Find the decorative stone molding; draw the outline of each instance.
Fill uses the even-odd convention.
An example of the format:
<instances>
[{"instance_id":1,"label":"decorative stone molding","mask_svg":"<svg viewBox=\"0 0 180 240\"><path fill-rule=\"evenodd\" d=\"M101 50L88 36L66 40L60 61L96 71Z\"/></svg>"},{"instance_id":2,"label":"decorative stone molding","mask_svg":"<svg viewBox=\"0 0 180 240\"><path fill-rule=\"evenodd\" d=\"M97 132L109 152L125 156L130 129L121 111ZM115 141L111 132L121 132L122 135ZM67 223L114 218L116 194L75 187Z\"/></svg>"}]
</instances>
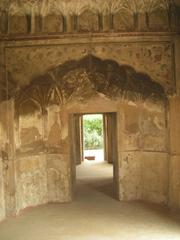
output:
<instances>
[{"instance_id":1,"label":"decorative stone molding","mask_svg":"<svg viewBox=\"0 0 180 240\"><path fill-rule=\"evenodd\" d=\"M140 12L151 12L157 9L164 9L169 10L169 7L175 3L171 0L88 0L86 1L82 0L78 0L75 2L72 0L22 0L18 1L14 0L2 0L0 6L1 8L10 12L10 14L15 14L29 13L33 10L36 14L40 14L44 16L50 13L62 13L63 15L74 14L79 15L86 10L89 9L93 10L93 12L99 12L105 15L111 13L113 14L122 10L126 10L133 13Z\"/></svg>"},{"instance_id":2,"label":"decorative stone molding","mask_svg":"<svg viewBox=\"0 0 180 240\"><path fill-rule=\"evenodd\" d=\"M135 31L150 30L149 24L154 12L160 19L162 17L161 21L165 23L165 28L162 23L158 28L154 27L152 30L167 30L172 28L172 26L177 25L178 10L173 0L86 0L88 1L80 0L75 1L71 0L22 0L18 1L14 0L3 0L0 4L0 16L2 24L1 29L1 33L12 33L8 26L10 16L31 16L30 20L31 24L31 34L37 31L35 25L39 24L42 27L37 32L43 32L44 20L48 15L63 16L64 22L63 32L84 31L99 31L102 29L105 31L117 30L122 31ZM123 18L117 23L120 25L127 25L129 26L118 27L116 22L118 13ZM83 26L79 23L85 14L87 17L86 22ZM40 16L36 21L41 23L35 24L35 16ZM87 27L88 23L87 22L92 22L91 26ZM70 31L68 26L71 24L73 25ZM130 24L128 19L134 23ZM144 15L144 19L140 16ZM146 25L145 29L142 25ZM70 20L74 23L69 23ZM19 32L17 30L13 32Z\"/></svg>"}]
</instances>

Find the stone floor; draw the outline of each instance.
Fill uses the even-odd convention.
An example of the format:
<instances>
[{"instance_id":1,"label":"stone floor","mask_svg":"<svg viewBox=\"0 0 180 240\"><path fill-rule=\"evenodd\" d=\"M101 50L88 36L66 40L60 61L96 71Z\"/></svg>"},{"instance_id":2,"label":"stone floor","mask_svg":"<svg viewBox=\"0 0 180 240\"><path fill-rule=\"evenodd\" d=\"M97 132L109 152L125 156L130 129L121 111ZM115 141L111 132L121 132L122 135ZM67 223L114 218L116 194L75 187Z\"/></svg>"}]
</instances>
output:
<instances>
[{"instance_id":1,"label":"stone floor","mask_svg":"<svg viewBox=\"0 0 180 240\"><path fill-rule=\"evenodd\" d=\"M159 240L180 240L180 217L179 213L173 212L169 212L166 208L151 204L147 204L139 202L128 203L124 202L118 202L112 198L112 166L104 163L95 163L86 161L83 165L77 167L77 190L76 197L73 203L67 204L50 204L35 208L23 211L19 217L15 218L10 218L0 224L0 240L87 240Z\"/></svg>"}]
</instances>

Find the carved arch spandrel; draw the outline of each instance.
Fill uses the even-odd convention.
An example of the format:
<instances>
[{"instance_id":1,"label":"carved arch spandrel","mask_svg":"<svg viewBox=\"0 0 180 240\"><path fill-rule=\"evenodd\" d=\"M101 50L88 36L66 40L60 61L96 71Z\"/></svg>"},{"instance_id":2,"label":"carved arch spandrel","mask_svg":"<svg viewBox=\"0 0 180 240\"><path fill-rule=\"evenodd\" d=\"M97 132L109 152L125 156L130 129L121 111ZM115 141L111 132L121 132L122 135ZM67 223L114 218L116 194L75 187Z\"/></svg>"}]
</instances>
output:
<instances>
[{"instance_id":1,"label":"carved arch spandrel","mask_svg":"<svg viewBox=\"0 0 180 240\"><path fill-rule=\"evenodd\" d=\"M126 98L130 98L135 101L138 99L144 100L148 98L152 99L156 101L166 99L166 95L162 86L153 80L145 73L137 72L131 66L125 65L120 65L112 60L102 60L92 55L88 55L85 57L76 61L69 61L53 69L49 70L46 74L33 79L30 84L19 91L16 98L16 102L17 104L29 98L33 99L41 105L42 114L45 114L48 105L57 104L61 106L74 100L81 101L85 101L89 98L97 94L102 94L111 99Z\"/></svg>"}]
</instances>

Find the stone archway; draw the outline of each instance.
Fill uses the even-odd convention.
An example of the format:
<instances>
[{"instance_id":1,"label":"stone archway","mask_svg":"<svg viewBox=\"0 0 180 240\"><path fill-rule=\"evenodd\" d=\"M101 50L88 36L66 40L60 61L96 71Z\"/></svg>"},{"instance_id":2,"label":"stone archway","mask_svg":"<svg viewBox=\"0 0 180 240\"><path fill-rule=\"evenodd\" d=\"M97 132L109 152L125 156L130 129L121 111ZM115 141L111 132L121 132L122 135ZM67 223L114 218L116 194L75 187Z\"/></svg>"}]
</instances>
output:
<instances>
[{"instance_id":1,"label":"stone archway","mask_svg":"<svg viewBox=\"0 0 180 240\"><path fill-rule=\"evenodd\" d=\"M15 95L15 106L16 116L18 119L19 109L23 101L24 104L30 100L40 106L37 115L43 124L36 126L43 129L43 135L41 141L41 146L35 154L33 146L37 147L37 142L32 143L31 156L26 152L20 146L14 150L20 154L16 156L16 177L17 193L22 199L17 203L18 210L26 207L30 205L36 205L46 202L67 202L71 200L72 196L72 184L70 146L69 117L71 114L89 112L117 112L117 144L118 146L117 183L119 187L119 194L118 198L121 200L145 200L153 202L167 202L168 182L167 166L168 156L166 146L166 111L164 105L166 97L163 87L154 81L146 74L137 72L130 66L117 64L114 60L103 60L92 55L87 56L77 61L69 61L55 68L49 70L43 75L35 78L26 86L17 91ZM54 141L53 137L49 138L54 122L58 127L57 129L60 140ZM24 182L26 178L31 187L30 190L23 192L26 187L20 184L23 174ZM30 122L32 122L31 113L28 113Z\"/></svg>"}]
</instances>

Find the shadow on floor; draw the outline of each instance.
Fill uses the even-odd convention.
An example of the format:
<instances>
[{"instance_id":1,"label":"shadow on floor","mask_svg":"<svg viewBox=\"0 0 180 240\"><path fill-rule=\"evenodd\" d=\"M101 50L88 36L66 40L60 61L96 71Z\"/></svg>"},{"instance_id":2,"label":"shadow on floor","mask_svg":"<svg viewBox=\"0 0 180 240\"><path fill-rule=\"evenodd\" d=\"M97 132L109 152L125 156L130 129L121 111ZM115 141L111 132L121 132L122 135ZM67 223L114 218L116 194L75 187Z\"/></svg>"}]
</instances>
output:
<instances>
[{"instance_id":1,"label":"shadow on floor","mask_svg":"<svg viewBox=\"0 0 180 240\"><path fill-rule=\"evenodd\" d=\"M105 195L110 196L108 197L114 198L115 194L114 195L114 190L113 179L111 178L107 179L101 179L100 182L97 178L97 181L93 182L89 182L87 185L91 188L94 189L99 192L104 194Z\"/></svg>"},{"instance_id":2,"label":"shadow on floor","mask_svg":"<svg viewBox=\"0 0 180 240\"><path fill-rule=\"evenodd\" d=\"M83 187L83 189L88 188L89 188L105 195L109 197L114 198L115 194L114 193L113 172L113 165L108 164L104 162L98 163L89 163L87 162L77 167L77 188L79 188Z\"/></svg>"}]
</instances>

